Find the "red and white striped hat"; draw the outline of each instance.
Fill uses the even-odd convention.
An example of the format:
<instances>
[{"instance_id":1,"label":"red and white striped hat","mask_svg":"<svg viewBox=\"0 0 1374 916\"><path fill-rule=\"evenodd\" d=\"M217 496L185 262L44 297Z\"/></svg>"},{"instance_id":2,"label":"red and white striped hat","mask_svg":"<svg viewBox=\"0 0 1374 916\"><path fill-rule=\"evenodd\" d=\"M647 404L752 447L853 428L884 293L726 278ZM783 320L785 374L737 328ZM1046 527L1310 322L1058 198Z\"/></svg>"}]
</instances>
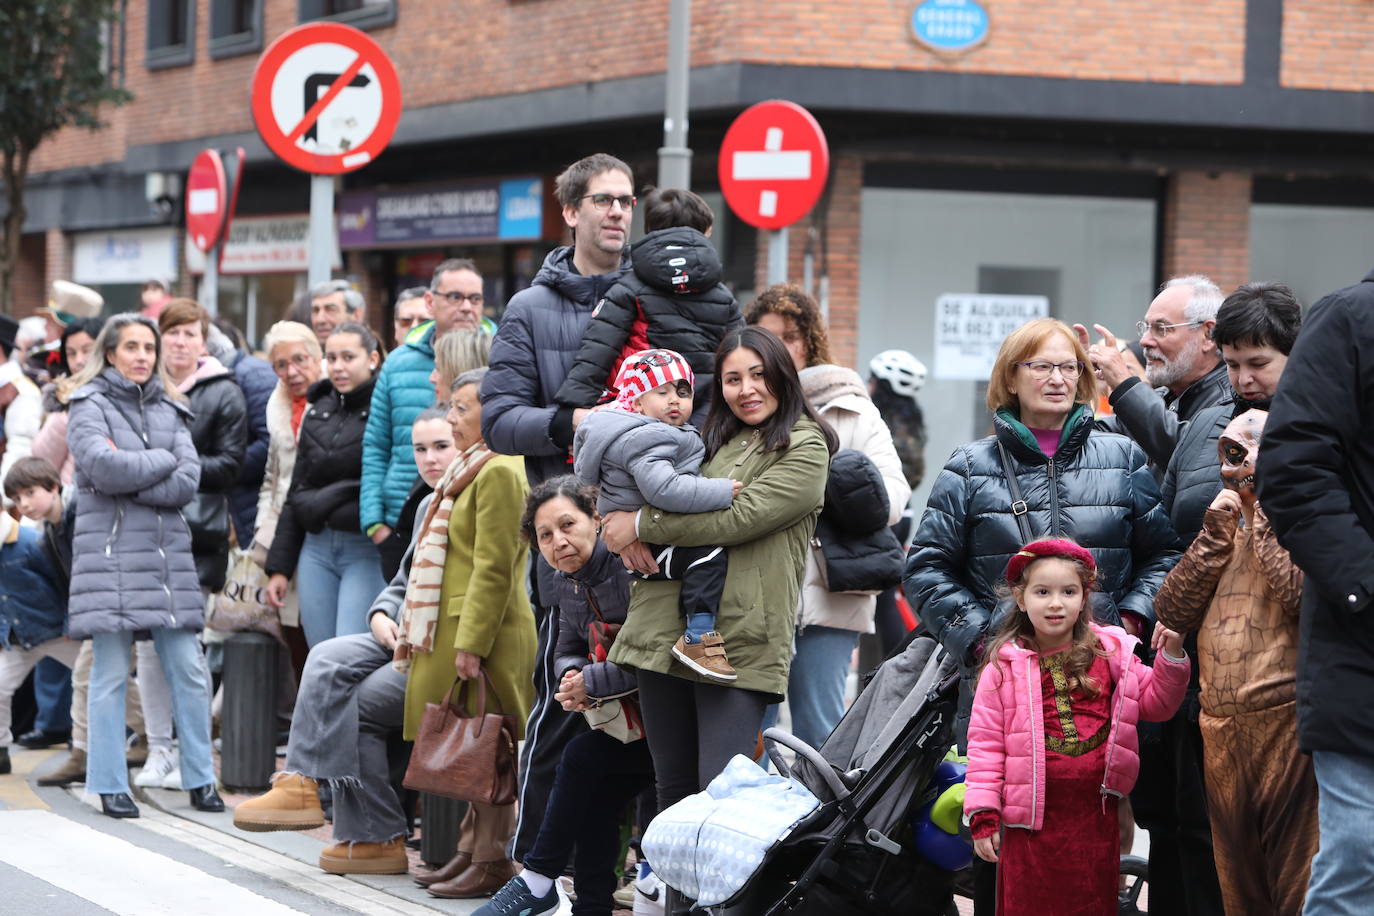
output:
<instances>
[{"instance_id":1,"label":"red and white striped hat","mask_svg":"<svg viewBox=\"0 0 1374 916\"><path fill-rule=\"evenodd\" d=\"M616 401L618 409L634 412L634 401L644 394L670 382L683 381L694 387L694 374L688 362L676 351L656 348L638 351L625 359L617 376L615 384L617 394Z\"/></svg>"}]
</instances>

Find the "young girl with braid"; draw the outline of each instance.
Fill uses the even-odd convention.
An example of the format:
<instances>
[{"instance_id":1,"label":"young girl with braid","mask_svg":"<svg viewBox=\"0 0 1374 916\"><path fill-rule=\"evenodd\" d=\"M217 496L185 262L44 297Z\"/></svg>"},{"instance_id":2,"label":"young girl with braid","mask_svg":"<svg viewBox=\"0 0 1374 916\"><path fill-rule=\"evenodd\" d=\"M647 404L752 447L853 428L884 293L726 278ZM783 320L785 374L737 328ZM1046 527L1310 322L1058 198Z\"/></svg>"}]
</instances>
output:
<instances>
[{"instance_id":1,"label":"young girl with braid","mask_svg":"<svg viewBox=\"0 0 1374 916\"><path fill-rule=\"evenodd\" d=\"M1179 635L1160 626L1152 642L1159 651L1153 670L1133 654L1138 641L1119 627L1097 625L1085 611L1096 580L1097 567L1090 551L1069 540L1042 540L1028 544L1008 561L1005 578L1016 607L988 640L969 724L965 808L979 857L998 864L997 913L1097 916L1116 911L1120 851L1116 800L1128 794L1139 771L1137 720L1167 720L1182 702L1190 668Z\"/></svg>"}]
</instances>

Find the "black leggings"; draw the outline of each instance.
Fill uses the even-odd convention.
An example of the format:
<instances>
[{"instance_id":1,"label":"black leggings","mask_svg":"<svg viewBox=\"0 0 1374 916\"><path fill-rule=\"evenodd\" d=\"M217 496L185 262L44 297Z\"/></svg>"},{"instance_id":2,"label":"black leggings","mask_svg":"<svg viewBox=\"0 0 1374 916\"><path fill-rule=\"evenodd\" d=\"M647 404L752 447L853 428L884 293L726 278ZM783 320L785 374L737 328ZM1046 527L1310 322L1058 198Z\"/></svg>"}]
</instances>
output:
<instances>
[{"instance_id":1,"label":"black leggings","mask_svg":"<svg viewBox=\"0 0 1374 916\"><path fill-rule=\"evenodd\" d=\"M675 676L640 670L637 674L647 742L653 759L660 811L688 796L701 791L725 766L735 754L753 756L769 695L748 689L702 683Z\"/></svg>"}]
</instances>

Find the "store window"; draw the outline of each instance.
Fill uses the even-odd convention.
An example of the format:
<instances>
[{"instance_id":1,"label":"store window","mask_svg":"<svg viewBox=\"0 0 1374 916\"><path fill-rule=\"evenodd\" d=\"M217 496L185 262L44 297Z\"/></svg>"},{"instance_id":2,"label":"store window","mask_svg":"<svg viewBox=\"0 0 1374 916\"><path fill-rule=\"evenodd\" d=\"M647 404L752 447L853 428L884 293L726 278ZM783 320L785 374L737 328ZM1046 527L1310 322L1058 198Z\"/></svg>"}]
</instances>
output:
<instances>
[{"instance_id":1,"label":"store window","mask_svg":"<svg viewBox=\"0 0 1374 916\"><path fill-rule=\"evenodd\" d=\"M1360 281L1374 265L1369 242L1374 236L1374 209L1349 207L1276 204L1254 204L1251 208L1250 237L1250 277L1257 281L1279 281L1291 287L1304 305L1310 305L1327 293Z\"/></svg>"},{"instance_id":2,"label":"store window","mask_svg":"<svg viewBox=\"0 0 1374 916\"><path fill-rule=\"evenodd\" d=\"M343 22L364 29L389 25L395 23L397 0L298 0L299 18L302 22L321 19L328 19Z\"/></svg>"},{"instance_id":3,"label":"store window","mask_svg":"<svg viewBox=\"0 0 1374 916\"><path fill-rule=\"evenodd\" d=\"M1049 315L1068 322L1099 323L1116 330L1123 340L1133 335L1129 328L1144 314L1154 292L1156 200L1087 196L871 187L863 191L860 271L859 366L864 377L869 359L888 348L907 349L928 365L929 381L919 395L929 436L926 457L928 471L914 503L919 511L940 468L955 447L990 433L990 417L984 405L986 380L942 377L936 362L936 300L947 293L1045 297ZM992 353L1001 340L989 338L980 345Z\"/></svg>"},{"instance_id":4,"label":"store window","mask_svg":"<svg viewBox=\"0 0 1374 916\"><path fill-rule=\"evenodd\" d=\"M262 0L212 0L210 12L210 31L208 48L211 58L217 59L261 51L262 45Z\"/></svg>"},{"instance_id":5,"label":"store window","mask_svg":"<svg viewBox=\"0 0 1374 916\"><path fill-rule=\"evenodd\" d=\"M194 58L195 20L195 0L149 0L148 5L146 65L150 70L190 64Z\"/></svg>"}]
</instances>

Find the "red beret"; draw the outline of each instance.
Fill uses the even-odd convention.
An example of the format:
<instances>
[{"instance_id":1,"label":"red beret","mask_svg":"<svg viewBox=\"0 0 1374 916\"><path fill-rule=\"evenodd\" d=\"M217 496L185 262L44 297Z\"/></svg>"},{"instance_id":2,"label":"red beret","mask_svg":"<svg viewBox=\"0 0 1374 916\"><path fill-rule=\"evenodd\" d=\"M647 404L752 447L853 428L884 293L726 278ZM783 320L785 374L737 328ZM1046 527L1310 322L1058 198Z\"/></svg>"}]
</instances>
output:
<instances>
[{"instance_id":1,"label":"red beret","mask_svg":"<svg viewBox=\"0 0 1374 916\"><path fill-rule=\"evenodd\" d=\"M1010 584L1014 584L1020 580L1026 566L1035 559L1054 557L1078 561L1084 564L1091 573L1096 574L1096 563L1090 551L1070 540L1064 539L1046 539L1029 543L1009 559L1005 573L1005 579Z\"/></svg>"}]
</instances>

